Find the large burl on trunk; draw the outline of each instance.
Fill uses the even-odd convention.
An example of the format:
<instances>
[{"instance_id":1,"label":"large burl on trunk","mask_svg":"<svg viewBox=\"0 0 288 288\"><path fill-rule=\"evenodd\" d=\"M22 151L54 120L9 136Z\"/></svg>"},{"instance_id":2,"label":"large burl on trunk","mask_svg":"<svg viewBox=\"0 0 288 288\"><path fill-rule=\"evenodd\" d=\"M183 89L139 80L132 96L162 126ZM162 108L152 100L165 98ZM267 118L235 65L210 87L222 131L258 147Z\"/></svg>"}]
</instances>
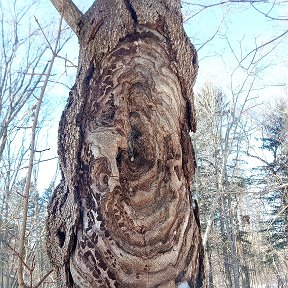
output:
<instances>
[{"instance_id":1,"label":"large burl on trunk","mask_svg":"<svg viewBox=\"0 0 288 288\"><path fill-rule=\"evenodd\" d=\"M192 91L198 67L196 53L183 30L179 0L97 0L86 13L82 14L71 1L51 0L78 36L80 44L79 66L76 83L71 92L60 123L59 134L59 153L62 176L61 183L54 192L48 209L47 230L47 244L49 256L57 274L58 287L140 287L176 287L185 280L192 287L201 287L203 283L203 254L198 217L193 209L190 190L195 164L193 149L188 134L190 130L195 130Z\"/></svg>"}]
</instances>

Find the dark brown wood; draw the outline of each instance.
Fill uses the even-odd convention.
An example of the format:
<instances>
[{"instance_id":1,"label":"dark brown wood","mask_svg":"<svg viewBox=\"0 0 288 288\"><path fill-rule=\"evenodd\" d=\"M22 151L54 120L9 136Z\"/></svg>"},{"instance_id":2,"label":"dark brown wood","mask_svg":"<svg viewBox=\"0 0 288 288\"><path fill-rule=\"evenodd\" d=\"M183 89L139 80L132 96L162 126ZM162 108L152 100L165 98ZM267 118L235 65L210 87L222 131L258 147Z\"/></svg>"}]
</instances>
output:
<instances>
[{"instance_id":1,"label":"dark brown wood","mask_svg":"<svg viewBox=\"0 0 288 288\"><path fill-rule=\"evenodd\" d=\"M50 259L57 272L59 287L176 287L181 282L187 281L191 287L201 287L203 283L203 254L199 224L193 212L190 190L195 166L194 154L188 132L195 129L193 102L193 86L198 69L197 56L183 29L180 2L175 0L130 0L98 0L81 18L79 24L80 59L77 80L62 116L59 132L59 152L62 175L62 181L54 193L48 209L47 230L47 243Z\"/></svg>"},{"instance_id":2,"label":"dark brown wood","mask_svg":"<svg viewBox=\"0 0 288 288\"><path fill-rule=\"evenodd\" d=\"M74 32L78 35L79 20L80 20L83 14L82 13L74 3L72 0L51 0L52 3L57 10Z\"/></svg>"}]
</instances>

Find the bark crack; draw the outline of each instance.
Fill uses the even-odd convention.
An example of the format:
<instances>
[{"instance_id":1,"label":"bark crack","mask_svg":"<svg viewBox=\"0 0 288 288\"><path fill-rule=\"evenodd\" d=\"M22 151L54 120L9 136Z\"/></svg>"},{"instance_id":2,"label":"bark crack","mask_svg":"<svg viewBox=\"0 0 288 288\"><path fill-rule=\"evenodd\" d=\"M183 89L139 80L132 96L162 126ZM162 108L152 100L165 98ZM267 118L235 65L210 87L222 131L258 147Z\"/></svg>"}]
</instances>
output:
<instances>
[{"instance_id":1,"label":"bark crack","mask_svg":"<svg viewBox=\"0 0 288 288\"><path fill-rule=\"evenodd\" d=\"M186 97L185 96L186 103L186 116L188 121L188 125L189 131L191 131L195 133L196 131L196 126L195 119L193 111L192 105L189 99L186 98L187 96L185 95Z\"/></svg>"},{"instance_id":2,"label":"bark crack","mask_svg":"<svg viewBox=\"0 0 288 288\"><path fill-rule=\"evenodd\" d=\"M124 2L129 13L130 13L131 17L133 20L135 25L139 24L138 23L138 19L137 14L135 10L132 5L130 0L124 0Z\"/></svg>"}]
</instances>

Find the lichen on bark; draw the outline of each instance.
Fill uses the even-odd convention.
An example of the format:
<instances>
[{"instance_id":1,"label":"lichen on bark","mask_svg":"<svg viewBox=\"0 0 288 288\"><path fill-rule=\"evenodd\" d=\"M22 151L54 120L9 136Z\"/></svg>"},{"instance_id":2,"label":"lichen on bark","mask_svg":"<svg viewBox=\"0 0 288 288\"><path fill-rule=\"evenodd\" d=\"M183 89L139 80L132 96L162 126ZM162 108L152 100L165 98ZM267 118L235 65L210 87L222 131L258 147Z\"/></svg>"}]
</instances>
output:
<instances>
[{"instance_id":1,"label":"lichen on bark","mask_svg":"<svg viewBox=\"0 0 288 288\"><path fill-rule=\"evenodd\" d=\"M97 0L81 18L77 28L80 45L80 56L77 79L62 116L59 131L59 152L62 175L61 183L54 192L48 209L47 230L47 243L49 256L58 276L58 287L177 287L178 282L187 281L191 287L201 287L203 280L203 256L199 224L193 212L190 191L195 165L193 149L188 133L195 128L193 105L193 86L198 69L197 56L183 29L179 0L161 0Z\"/></svg>"}]
</instances>

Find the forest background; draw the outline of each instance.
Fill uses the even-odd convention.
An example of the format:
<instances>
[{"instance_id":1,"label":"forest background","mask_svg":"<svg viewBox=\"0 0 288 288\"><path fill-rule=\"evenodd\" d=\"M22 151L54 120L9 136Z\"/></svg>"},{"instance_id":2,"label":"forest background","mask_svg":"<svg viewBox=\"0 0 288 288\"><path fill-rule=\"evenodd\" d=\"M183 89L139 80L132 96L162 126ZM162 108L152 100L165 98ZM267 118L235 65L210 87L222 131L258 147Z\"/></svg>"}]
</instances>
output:
<instances>
[{"instance_id":1,"label":"forest background","mask_svg":"<svg viewBox=\"0 0 288 288\"><path fill-rule=\"evenodd\" d=\"M288 252L288 156L287 35L288 1L182 1L185 27L187 34L198 51L199 71L195 87L195 106L197 118L197 132L190 135L196 152L197 166L192 194L199 204L203 241L206 253L206 274L209 287L288 287ZM62 22L50 1L10 1L0 0L1 45L0 102L0 288L17 287L20 273L28 287L54 287L54 276L45 252L45 210L52 192L59 180L57 164L57 130L60 117L70 90L74 83L77 67L78 44L71 30ZM74 4L86 11L93 2L76 0Z\"/></svg>"}]
</instances>

